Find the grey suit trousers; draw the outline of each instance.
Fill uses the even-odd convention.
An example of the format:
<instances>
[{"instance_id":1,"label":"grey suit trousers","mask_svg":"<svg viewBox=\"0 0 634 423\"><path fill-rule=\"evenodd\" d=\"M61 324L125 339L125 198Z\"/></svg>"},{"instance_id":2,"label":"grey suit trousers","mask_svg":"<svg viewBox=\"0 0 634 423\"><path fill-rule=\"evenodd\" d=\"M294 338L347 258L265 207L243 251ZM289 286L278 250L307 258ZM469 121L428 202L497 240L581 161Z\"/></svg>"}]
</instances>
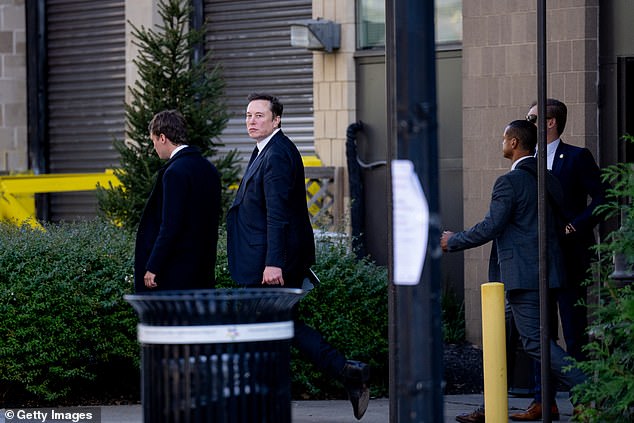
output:
<instances>
[{"instance_id":1,"label":"grey suit trousers","mask_svg":"<svg viewBox=\"0 0 634 423\"><path fill-rule=\"evenodd\" d=\"M521 340L526 353L537 361L541 361L540 342L540 311L539 290L529 290L515 289L507 291L507 300ZM551 340L550 347L550 365L553 375L566 386L571 387L584 382L588 377L576 367L567 370L563 370L572 364L570 357L558 344Z\"/></svg>"}]
</instances>

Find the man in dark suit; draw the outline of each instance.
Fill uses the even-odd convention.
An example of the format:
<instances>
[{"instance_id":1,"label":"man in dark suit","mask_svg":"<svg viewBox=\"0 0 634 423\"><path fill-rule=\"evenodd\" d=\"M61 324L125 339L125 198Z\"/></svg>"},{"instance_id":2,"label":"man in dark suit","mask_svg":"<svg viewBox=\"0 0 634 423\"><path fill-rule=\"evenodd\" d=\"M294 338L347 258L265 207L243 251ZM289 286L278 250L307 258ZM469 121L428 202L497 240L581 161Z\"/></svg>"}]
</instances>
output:
<instances>
[{"instance_id":1,"label":"man in dark suit","mask_svg":"<svg viewBox=\"0 0 634 423\"><path fill-rule=\"evenodd\" d=\"M249 287L262 286L300 288L315 260L315 250L313 233L307 209L304 168L299 151L293 143L281 130L283 106L276 97L266 94L250 94L246 115L246 123L249 136L257 143L227 217L227 243L229 267L232 278L240 285ZM368 381L370 368L364 363L348 360L338 351L326 342L318 332L296 319L294 345L318 367L343 383L352 404L355 417L360 420L367 408L369 399Z\"/></svg>"},{"instance_id":2,"label":"man in dark suit","mask_svg":"<svg viewBox=\"0 0 634 423\"><path fill-rule=\"evenodd\" d=\"M515 120L505 128L502 145L504 157L512 161L511 171L499 177L495 182L489 211L483 220L466 231L455 233L447 231L441 235L441 248L446 252L458 251L483 245L495 239L500 277L505 286L506 298L520 338L528 355L535 359L540 360L540 319L538 225L536 163L534 154L538 132L533 124L523 120ZM573 386L586 380L585 376L577 367L566 372L562 369L569 365L568 354L555 343L550 342L551 371L564 385ZM555 225L549 225L547 233L549 248L548 273L549 286L556 289L563 283L564 273L560 247ZM480 408L473 412L457 416L456 420L463 423L484 422L484 410ZM554 179L547 183L550 195L561 202L561 192ZM550 207L547 221L554 222L554 208Z\"/></svg>"},{"instance_id":3,"label":"man in dark suit","mask_svg":"<svg viewBox=\"0 0 634 423\"><path fill-rule=\"evenodd\" d=\"M562 329L568 353L579 361L583 359L582 347L587 343L586 329L587 325L587 314L585 306L577 305L580 299L585 303L587 296L587 289L583 282L587 279L592 257L591 246L595 244L594 228L602 219L593 212L600 205L605 203L606 185L601 181L600 170L591 153L587 148L583 148L564 143L561 139L567 120L567 108L565 104L555 99L547 99L546 109L547 145L547 166L561 183L564 194L564 206L570 220L566 227L566 240L563 246L564 256L567 273L567 283L560 292L558 299L562 323ZM537 115L537 106L533 103L526 117L536 123Z\"/></svg>"},{"instance_id":4,"label":"man in dark suit","mask_svg":"<svg viewBox=\"0 0 634 423\"><path fill-rule=\"evenodd\" d=\"M546 117L547 167L560 182L563 189L565 214L568 219L565 229L565 238L562 246L567 279L565 284L558 290L557 301L566 351L578 361L585 358L582 348L587 342L586 328L588 323L585 303L587 299L587 288L584 282L588 278L592 259L591 246L595 244L594 228L602 218L593 213L597 206L605 202L606 186L601 180L600 171L589 149L564 143L561 139L567 120L567 107L563 102L551 98L546 100ZM511 420L524 421L541 420L541 384L539 372L536 365L535 398L526 411L511 415ZM536 102L530 105L526 118L529 122L537 124L538 110Z\"/></svg>"},{"instance_id":5,"label":"man in dark suit","mask_svg":"<svg viewBox=\"0 0 634 423\"><path fill-rule=\"evenodd\" d=\"M156 113L149 125L149 132L156 152L161 159L170 159L158 172L155 184L144 209L137 233L135 252L135 291L177 290L204 288L213 288L215 281L215 266L217 249L218 227L221 202L220 178L217 169L203 157L198 149L187 145L185 119L178 111L169 110Z\"/></svg>"}]
</instances>

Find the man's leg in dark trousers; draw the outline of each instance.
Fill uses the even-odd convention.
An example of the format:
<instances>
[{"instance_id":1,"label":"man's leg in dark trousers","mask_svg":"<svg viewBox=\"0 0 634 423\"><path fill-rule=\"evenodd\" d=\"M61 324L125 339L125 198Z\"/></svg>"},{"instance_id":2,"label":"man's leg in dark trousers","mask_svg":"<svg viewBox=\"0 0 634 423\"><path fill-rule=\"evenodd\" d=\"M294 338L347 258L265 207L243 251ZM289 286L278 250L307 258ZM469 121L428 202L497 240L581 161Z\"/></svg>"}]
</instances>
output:
<instances>
[{"instance_id":1,"label":"man's leg in dark trousers","mask_svg":"<svg viewBox=\"0 0 634 423\"><path fill-rule=\"evenodd\" d=\"M536 360L540 360L540 332L539 309L539 292L536 290L511 290L506 294L512 311L514 320L525 350L529 356ZM568 370L563 370L572 364L568 359L570 356L558 345L551 338L550 345L550 364L551 370L556 378L566 386L571 387L584 382L587 378L576 366Z\"/></svg>"},{"instance_id":2,"label":"man's leg in dark trousers","mask_svg":"<svg viewBox=\"0 0 634 423\"><path fill-rule=\"evenodd\" d=\"M307 358L310 361L319 369L334 378L339 379L347 360L344 355L327 342L318 331L308 326L301 320L295 318L294 323L295 335L293 341L293 346L297 348L303 357Z\"/></svg>"}]
</instances>

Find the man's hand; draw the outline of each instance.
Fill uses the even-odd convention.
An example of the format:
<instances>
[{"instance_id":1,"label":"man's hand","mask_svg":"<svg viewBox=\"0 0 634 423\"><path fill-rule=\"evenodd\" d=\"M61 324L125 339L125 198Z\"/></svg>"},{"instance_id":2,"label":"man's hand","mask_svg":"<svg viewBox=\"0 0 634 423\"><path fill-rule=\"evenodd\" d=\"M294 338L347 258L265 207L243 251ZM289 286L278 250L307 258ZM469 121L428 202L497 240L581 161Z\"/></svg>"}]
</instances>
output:
<instances>
[{"instance_id":1,"label":"man's hand","mask_svg":"<svg viewBox=\"0 0 634 423\"><path fill-rule=\"evenodd\" d=\"M157 286L156 282L155 281L156 275L150 271L146 271L146 273L144 276L144 283L147 288L156 288Z\"/></svg>"},{"instance_id":2,"label":"man's hand","mask_svg":"<svg viewBox=\"0 0 634 423\"><path fill-rule=\"evenodd\" d=\"M263 273L263 277L262 284L271 285L279 285L284 286L284 282L282 274L282 269L278 267L270 266L266 266Z\"/></svg>"},{"instance_id":3,"label":"man's hand","mask_svg":"<svg viewBox=\"0 0 634 423\"><path fill-rule=\"evenodd\" d=\"M441 236L440 239L440 245L442 249L443 252L448 252L448 248L447 244L449 239L454 235L454 232L448 231L444 231Z\"/></svg>"},{"instance_id":4,"label":"man's hand","mask_svg":"<svg viewBox=\"0 0 634 423\"><path fill-rule=\"evenodd\" d=\"M568 223L565 228L565 234L568 235L573 233L577 231L571 223Z\"/></svg>"}]
</instances>

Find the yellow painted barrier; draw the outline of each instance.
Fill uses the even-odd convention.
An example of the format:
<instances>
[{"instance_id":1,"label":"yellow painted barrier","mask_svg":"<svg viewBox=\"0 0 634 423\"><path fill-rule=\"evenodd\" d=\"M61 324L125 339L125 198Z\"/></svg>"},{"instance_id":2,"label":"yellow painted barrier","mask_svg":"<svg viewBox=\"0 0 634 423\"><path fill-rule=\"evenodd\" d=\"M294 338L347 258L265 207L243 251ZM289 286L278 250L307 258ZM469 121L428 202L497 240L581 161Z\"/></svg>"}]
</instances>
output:
<instances>
[{"instance_id":1,"label":"yellow painted barrier","mask_svg":"<svg viewBox=\"0 0 634 423\"><path fill-rule=\"evenodd\" d=\"M0 176L0 219L11 221L17 224L27 223L33 227L42 228L35 218L35 209L34 194L47 193L96 190L97 184L105 187L122 185L111 169L101 173L59 174L23 175Z\"/></svg>"},{"instance_id":2,"label":"yellow painted barrier","mask_svg":"<svg viewBox=\"0 0 634 423\"><path fill-rule=\"evenodd\" d=\"M314 156L302 156L303 165L306 167L318 167L323 166L322 162L318 157L313 155Z\"/></svg>"},{"instance_id":3,"label":"yellow painted barrier","mask_svg":"<svg viewBox=\"0 0 634 423\"><path fill-rule=\"evenodd\" d=\"M53 174L27 175L16 175L0 176L0 220L5 220L13 222L19 225L27 223L33 227L42 228L36 218L34 195L40 193L83 191L95 190L98 184L105 187L122 185L112 170L109 169L102 173ZM321 166L323 162L316 156L302 156L304 166ZM312 193L320 187L311 185L308 190ZM237 185L231 188L237 189Z\"/></svg>"},{"instance_id":4,"label":"yellow painted barrier","mask_svg":"<svg viewBox=\"0 0 634 423\"><path fill-rule=\"evenodd\" d=\"M482 309L484 390L486 423L508 423L507 377L506 356L504 284L496 282L482 284L481 289Z\"/></svg>"}]
</instances>

